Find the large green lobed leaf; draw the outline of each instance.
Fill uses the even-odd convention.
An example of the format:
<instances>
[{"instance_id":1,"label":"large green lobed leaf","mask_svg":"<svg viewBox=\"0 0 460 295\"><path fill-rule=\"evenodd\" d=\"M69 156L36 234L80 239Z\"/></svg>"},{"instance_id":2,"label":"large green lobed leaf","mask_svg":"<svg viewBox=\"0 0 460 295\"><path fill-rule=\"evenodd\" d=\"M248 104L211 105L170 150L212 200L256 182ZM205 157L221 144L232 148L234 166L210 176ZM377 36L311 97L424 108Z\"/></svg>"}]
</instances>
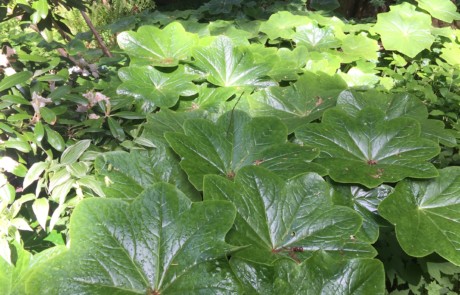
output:
<instances>
[{"instance_id":1,"label":"large green lobed leaf","mask_svg":"<svg viewBox=\"0 0 460 295\"><path fill-rule=\"evenodd\" d=\"M379 205L379 214L395 225L397 238L401 246L407 254L417 257L422 257L435 252L456 265L460 265L460 167L450 167L440 170L438 178L423 181L407 180L398 183L394 192Z\"/></svg>"},{"instance_id":2,"label":"large green lobed leaf","mask_svg":"<svg viewBox=\"0 0 460 295\"><path fill-rule=\"evenodd\" d=\"M236 256L266 264L270 264L280 257L289 257L296 261L302 261L308 258L317 251L325 251L339 259L361 257L373 257L376 253L370 244L354 238L362 223L362 218L351 208L333 205L328 184L316 173L303 174L292 178L287 181L262 167L243 167L237 175L234 182L219 176L209 175L205 177L204 186L204 200L229 200L237 207L237 216L233 230L229 234L229 242L238 245L248 247L238 252Z\"/></svg>"},{"instance_id":3,"label":"large green lobed leaf","mask_svg":"<svg viewBox=\"0 0 460 295\"><path fill-rule=\"evenodd\" d=\"M385 294L385 277L383 265L379 260L369 259L338 260L322 252L317 252L311 258L300 264L294 262L287 259L281 259L275 262L273 266L257 264L250 260L240 259L231 259L231 265L240 280L243 284L247 294L253 294L268 295L272 294L313 295L335 294L346 295L381 295Z\"/></svg>"},{"instance_id":4,"label":"large green lobed leaf","mask_svg":"<svg viewBox=\"0 0 460 295\"><path fill-rule=\"evenodd\" d=\"M139 28L137 32L122 32L117 37L118 44L131 58L131 64L145 64L164 67L174 67L178 65L180 61L190 59L192 47L198 42L198 35L186 32L180 23L174 22L161 29L151 26L143 26Z\"/></svg>"},{"instance_id":5,"label":"large green lobed leaf","mask_svg":"<svg viewBox=\"0 0 460 295\"><path fill-rule=\"evenodd\" d=\"M407 3L393 6L390 7L390 12L384 13L379 13L377 16L377 22L373 29L376 32L381 35L382 43L386 50L395 50L405 54L410 57L413 58L424 49L429 49L434 41L434 37L431 33L431 17L427 14L416 11L416 7Z\"/></svg>"},{"instance_id":6,"label":"large green lobed leaf","mask_svg":"<svg viewBox=\"0 0 460 295\"><path fill-rule=\"evenodd\" d=\"M358 183L373 188L384 182L397 182L407 177L422 178L436 177L438 173L435 167L428 161L439 153L440 149L438 144L420 136L420 124L413 118L397 118L386 121L384 112L379 109L367 107L359 111L355 116L351 116L342 110L338 109L328 109L323 116L322 123L308 124L301 127L296 131L296 137L304 143L319 148L321 152L319 157L315 161L329 169L329 176L335 181L343 183Z\"/></svg>"},{"instance_id":7,"label":"large green lobed leaf","mask_svg":"<svg viewBox=\"0 0 460 295\"><path fill-rule=\"evenodd\" d=\"M198 90L197 86L192 81L196 76L185 72L184 68L180 66L174 71L170 73L164 73L151 66L143 66L131 65L133 66L122 68L117 72L122 82L117 89L118 94L131 96L153 106L160 107L171 107L175 105L181 96L190 96L196 94Z\"/></svg>"},{"instance_id":8,"label":"large green lobed leaf","mask_svg":"<svg viewBox=\"0 0 460 295\"><path fill-rule=\"evenodd\" d=\"M430 13L433 17L441 20L445 22L451 23L452 21L460 19L460 15L457 11L457 7L452 1L448 0L417 0L419 7L425 10Z\"/></svg>"},{"instance_id":9,"label":"large green lobed leaf","mask_svg":"<svg viewBox=\"0 0 460 295\"><path fill-rule=\"evenodd\" d=\"M204 294L237 294L238 286L225 261L221 260L233 247L225 243L224 236L231 227L235 217L235 209L229 202L213 201L193 203L182 193L169 184L159 183L147 188L132 204L116 199L84 199L75 210L71 218L70 229L71 244L70 249L41 267L29 278L27 287L28 293L35 294Z\"/></svg>"},{"instance_id":10,"label":"large green lobed leaf","mask_svg":"<svg viewBox=\"0 0 460 295\"><path fill-rule=\"evenodd\" d=\"M238 170L245 166L255 165L267 167L286 178L308 171L313 171L325 174L324 168L309 162L318 155L318 151L309 147L304 147L287 142L288 129L277 117L260 117L252 118L242 111L235 110L222 115L216 123L203 119L189 119L183 125L184 133L166 133L166 139L176 153L181 156L181 166L188 175L191 182L197 189L202 190L203 184L203 177L208 174L215 174L232 178L238 174Z\"/></svg>"},{"instance_id":11,"label":"large green lobed leaf","mask_svg":"<svg viewBox=\"0 0 460 295\"><path fill-rule=\"evenodd\" d=\"M351 115L356 116L359 111L367 107L373 107L384 111L386 120L389 120L401 117L407 117L416 119L420 123L421 129L421 136L428 139L438 142L446 146L453 147L457 146L456 133L453 129L445 129L444 123L439 120L428 119L428 110L424 103L419 99L406 93L390 95L373 91L368 91L364 93L360 93L355 91L344 91L339 96L337 100L337 107L345 111Z\"/></svg>"},{"instance_id":12,"label":"large green lobed leaf","mask_svg":"<svg viewBox=\"0 0 460 295\"><path fill-rule=\"evenodd\" d=\"M101 154L96 159L94 164L96 173L103 184L102 188L107 196L113 198L120 198L126 201L135 199L145 188L157 182L167 182L174 185L193 200L201 200L201 197L188 180L186 175L179 166L179 161L177 157L170 148L159 145L155 150L133 150L129 153L124 151L114 151Z\"/></svg>"},{"instance_id":13,"label":"large green lobed leaf","mask_svg":"<svg viewBox=\"0 0 460 295\"><path fill-rule=\"evenodd\" d=\"M214 85L226 87L237 86L248 86L252 87L273 85L277 84L265 78L272 67L267 63L263 63L255 64L250 50L246 47L235 47L231 39L224 36L218 36L209 46L203 47L198 47L192 52L195 59L195 65L200 69L206 73L207 80Z\"/></svg>"},{"instance_id":14,"label":"large green lobed leaf","mask_svg":"<svg viewBox=\"0 0 460 295\"><path fill-rule=\"evenodd\" d=\"M296 82L287 87L270 87L261 91L256 92L248 98L248 103L250 107L250 112L256 116L275 116L281 119L287 125L289 133L293 133L294 129L303 124L308 123L321 117L322 113L327 109L335 105L337 96L348 87L338 74L331 76L321 72L315 73L309 72L305 72Z\"/></svg>"}]
</instances>

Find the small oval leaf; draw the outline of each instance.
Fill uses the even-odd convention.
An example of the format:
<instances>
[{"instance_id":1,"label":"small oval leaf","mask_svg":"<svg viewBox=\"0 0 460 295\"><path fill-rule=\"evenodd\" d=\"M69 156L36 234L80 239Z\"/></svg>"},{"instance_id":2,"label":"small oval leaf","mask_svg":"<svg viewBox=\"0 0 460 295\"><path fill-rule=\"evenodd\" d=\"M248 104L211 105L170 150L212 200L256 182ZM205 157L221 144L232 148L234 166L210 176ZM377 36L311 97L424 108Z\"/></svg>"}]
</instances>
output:
<instances>
[{"instance_id":1,"label":"small oval leaf","mask_svg":"<svg viewBox=\"0 0 460 295\"><path fill-rule=\"evenodd\" d=\"M35 162L30 168L24 178L23 187L24 189L30 185L32 183L38 179L43 172L48 166L48 163L44 162Z\"/></svg>"},{"instance_id":2,"label":"small oval leaf","mask_svg":"<svg viewBox=\"0 0 460 295\"><path fill-rule=\"evenodd\" d=\"M64 140L61 135L57 132L53 130L48 126L45 126L48 142L53 148L59 151L63 151L65 147L65 143Z\"/></svg>"},{"instance_id":3,"label":"small oval leaf","mask_svg":"<svg viewBox=\"0 0 460 295\"><path fill-rule=\"evenodd\" d=\"M60 163L64 165L68 165L76 162L80 157L88 148L90 146L91 142L90 140L82 140L77 142L77 143L73 145L68 147L62 154Z\"/></svg>"},{"instance_id":4,"label":"small oval leaf","mask_svg":"<svg viewBox=\"0 0 460 295\"><path fill-rule=\"evenodd\" d=\"M35 200L32 206L33 211L36 217L38 222L43 229L44 230L46 229L46 225L49 209L49 204L48 199L44 198L40 198Z\"/></svg>"},{"instance_id":5,"label":"small oval leaf","mask_svg":"<svg viewBox=\"0 0 460 295\"><path fill-rule=\"evenodd\" d=\"M0 81L0 92L7 89L19 84L26 82L33 74L30 72L26 71L22 71L14 74L10 76L6 77Z\"/></svg>"}]
</instances>

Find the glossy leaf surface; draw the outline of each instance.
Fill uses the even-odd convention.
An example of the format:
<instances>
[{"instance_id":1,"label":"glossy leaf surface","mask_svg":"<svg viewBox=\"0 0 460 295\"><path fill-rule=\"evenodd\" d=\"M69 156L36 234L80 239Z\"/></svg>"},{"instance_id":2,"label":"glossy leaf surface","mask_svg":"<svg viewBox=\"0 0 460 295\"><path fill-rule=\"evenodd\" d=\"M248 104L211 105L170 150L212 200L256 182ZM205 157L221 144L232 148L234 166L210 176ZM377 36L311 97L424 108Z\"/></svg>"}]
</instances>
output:
<instances>
[{"instance_id":1,"label":"glossy leaf surface","mask_svg":"<svg viewBox=\"0 0 460 295\"><path fill-rule=\"evenodd\" d=\"M364 108L353 117L338 109L332 109L325 111L321 124L310 124L300 127L296 132L296 137L306 144L319 148L321 152L316 161L329 169L329 176L335 181L345 183L359 183L371 188L379 185L384 182L396 182L406 177L423 178L437 177L438 173L434 166L427 161L439 153L439 146L434 142L420 137L420 124L412 118L397 118L386 121L384 112L375 108Z\"/></svg>"},{"instance_id":2,"label":"glossy leaf surface","mask_svg":"<svg viewBox=\"0 0 460 295\"><path fill-rule=\"evenodd\" d=\"M406 180L398 183L394 192L380 204L378 210L382 216L395 225L398 240L402 248L411 256L422 257L435 252L456 265L460 265L460 185L460 167L450 167L440 170L439 177L431 180L422 181Z\"/></svg>"},{"instance_id":3,"label":"glossy leaf surface","mask_svg":"<svg viewBox=\"0 0 460 295\"><path fill-rule=\"evenodd\" d=\"M211 175L205 176L204 187L204 200L227 200L236 205L237 213L234 229L230 232L229 241L242 246L249 245L246 249L239 251L236 256L269 264L281 256L290 257L294 260L301 261L308 258L316 251L326 251L338 257L373 257L375 253L373 248L368 244L351 239L361 226L362 220L360 216L350 208L333 205L327 183L318 175L314 173L303 174L286 181L266 169L259 167L244 167L237 175L234 182L218 176Z\"/></svg>"},{"instance_id":4,"label":"glossy leaf surface","mask_svg":"<svg viewBox=\"0 0 460 295\"><path fill-rule=\"evenodd\" d=\"M357 259L341 261L330 257L326 254L318 251L314 256L300 264L294 262L286 259L281 259L275 262L273 267L257 264L249 260L239 259L232 259L231 262L232 267L236 272L244 285L248 294L291 294L300 295L345 294L362 295L375 294L381 295L385 294L384 275L383 265L380 261L371 259Z\"/></svg>"},{"instance_id":5,"label":"glossy leaf surface","mask_svg":"<svg viewBox=\"0 0 460 295\"><path fill-rule=\"evenodd\" d=\"M105 153L99 156L95 162L95 168L101 180L104 184L103 189L106 195L113 198L120 198L126 200L131 200L139 195L145 187L152 185L157 182L167 182L174 184L188 196L194 200L201 200L200 196L187 179L186 174L180 169L177 158L169 148L160 146L156 149L150 151L134 150L129 153L122 151L114 151Z\"/></svg>"},{"instance_id":6,"label":"glossy leaf surface","mask_svg":"<svg viewBox=\"0 0 460 295\"><path fill-rule=\"evenodd\" d=\"M154 66L169 67L177 66L180 61L189 59L191 55L191 50L198 41L198 35L186 32L180 23L174 22L161 29L151 26L142 26L135 32L122 32L116 37L120 48L130 55L132 64L149 64Z\"/></svg>"},{"instance_id":7,"label":"glossy leaf surface","mask_svg":"<svg viewBox=\"0 0 460 295\"><path fill-rule=\"evenodd\" d=\"M372 91L365 94L353 91L344 91L339 96L337 100L337 107L344 110L351 115L356 116L359 111L366 107L375 107L385 112L385 119L389 120L400 117L414 118L421 124L421 136L440 143L446 146L453 147L457 145L456 134L453 130L447 129L442 121L438 120L428 119L428 112L427 108L421 100L409 94L402 94L388 95Z\"/></svg>"},{"instance_id":8,"label":"glossy leaf surface","mask_svg":"<svg viewBox=\"0 0 460 295\"><path fill-rule=\"evenodd\" d=\"M341 185L334 184L333 188L334 188L333 198L334 204L351 207L358 213L360 214L363 219L363 224L355 238L361 240L372 243L376 242L379 236L379 229L382 219L378 214L377 210L378 206L387 196L393 192L393 188L387 185L382 185L376 188L369 190L359 186Z\"/></svg>"},{"instance_id":9,"label":"glossy leaf surface","mask_svg":"<svg viewBox=\"0 0 460 295\"><path fill-rule=\"evenodd\" d=\"M188 175L190 180L197 189L202 190L203 178L206 174L215 174L233 178L242 167L251 165L270 166L271 170L287 178L301 172L312 171L325 172L323 168L309 162L318 154L317 150L292 144L287 142L287 128L280 120L274 117L265 117L251 118L244 112L235 110L222 115L216 123L202 119L192 119L185 122L183 126L185 133L166 133L165 137L175 152L181 156L181 166Z\"/></svg>"},{"instance_id":10,"label":"glossy leaf surface","mask_svg":"<svg viewBox=\"0 0 460 295\"><path fill-rule=\"evenodd\" d=\"M340 92L347 88L346 83L337 75L332 76L322 73L315 74L310 72L305 72L295 83L288 87L271 87L253 94L249 99L250 110L253 115L260 116L275 116L281 119L287 126L290 133L300 125L307 123L319 118L325 110L335 105L336 99Z\"/></svg>"},{"instance_id":11,"label":"glossy leaf surface","mask_svg":"<svg viewBox=\"0 0 460 295\"><path fill-rule=\"evenodd\" d=\"M123 201L114 199L86 199L79 204L71 218L71 246L69 250L51 261L36 271L29 281L28 290L36 294L76 294L80 293L93 294L170 294L203 292L205 294L215 294L217 290L226 293L237 293L238 285L226 266L219 259L233 248L224 241L225 233L231 228L235 215L235 208L229 202L213 201L192 204L186 196L171 185L162 182L148 188L130 205Z\"/></svg>"},{"instance_id":12,"label":"glossy leaf surface","mask_svg":"<svg viewBox=\"0 0 460 295\"><path fill-rule=\"evenodd\" d=\"M185 73L184 68L180 67L171 73L164 73L150 66L138 66L134 65L129 67L120 69L118 72L119 78L123 81L117 89L117 93L134 97L136 99L141 100L151 105L158 107L171 107L175 105L181 96L190 96L196 94L197 88L191 81L196 76Z\"/></svg>"}]
</instances>

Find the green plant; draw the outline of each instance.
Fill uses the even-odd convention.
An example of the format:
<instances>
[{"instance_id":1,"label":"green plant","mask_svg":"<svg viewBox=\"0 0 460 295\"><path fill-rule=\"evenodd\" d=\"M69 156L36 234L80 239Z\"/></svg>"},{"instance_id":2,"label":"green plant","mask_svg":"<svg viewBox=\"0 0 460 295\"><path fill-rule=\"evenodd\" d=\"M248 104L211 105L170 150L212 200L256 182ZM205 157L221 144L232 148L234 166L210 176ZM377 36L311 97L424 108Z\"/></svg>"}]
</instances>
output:
<instances>
[{"instance_id":1,"label":"green plant","mask_svg":"<svg viewBox=\"0 0 460 295\"><path fill-rule=\"evenodd\" d=\"M459 108L448 103L458 94L456 47L458 45L458 30L434 28L426 21L437 12L407 4L396 6L377 20L377 24L352 24L311 12L299 13L281 11L260 22L246 17L200 25L194 20L211 16L208 5L195 12L155 14L158 18L147 21L148 25L119 34L117 43L129 59L96 59L99 77L72 74L55 82L46 68L36 74L34 63L23 63L21 71L0 81L0 89L6 93L3 122L4 151L14 151L5 162L14 163L14 170L4 165L2 189L10 195L1 203L8 231L0 246L9 251L0 265L0 291L6 294L109 293L384 294L387 291L456 292L458 279L453 273L460 258L455 246L458 243L458 170L450 160L458 149L455 116L450 116L448 124L429 115L445 115ZM25 237L37 237L40 233L59 245L33 256L21 246L30 246ZM37 236L17 233L18 225L12 222L21 217ZM421 47L406 41L414 34L429 41ZM243 3L230 1L231 7L224 7L227 18ZM82 112L55 111L58 107L75 108ZM395 34L388 36L384 32L392 24ZM12 191L22 182L25 193ZM73 134L59 135L66 125ZM60 61L52 69L66 69ZM71 46L81 48L77 40Z\"/></svg>"}]
</instances>

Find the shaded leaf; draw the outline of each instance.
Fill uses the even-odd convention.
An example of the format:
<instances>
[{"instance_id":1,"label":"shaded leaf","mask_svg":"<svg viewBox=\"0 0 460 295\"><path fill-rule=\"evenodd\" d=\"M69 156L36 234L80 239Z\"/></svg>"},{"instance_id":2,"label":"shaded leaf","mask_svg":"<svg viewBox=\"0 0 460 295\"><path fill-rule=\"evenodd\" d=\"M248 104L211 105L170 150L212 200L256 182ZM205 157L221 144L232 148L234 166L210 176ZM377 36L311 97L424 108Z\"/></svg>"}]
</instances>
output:
<instances>
[{"instance_id":1,"label":"shaded leaf","mask_svg":"<svg viewBox=\"0 0 460 295\"><path fill-rule=\"evenodd\" d=\"M123 141L125 138L125 133L123 129L117 120L111 117L108 117L107 120L110 131L113 137L120 141Z\"/></svg>"},{"instance_id":2,"label":"shaded leaf","mask_svg":"<svg viewBox=\"0 0 460 295\"><path fill-rule=\"evenodd\" d=\"M243 0L211 0L203 5L203 8L211 14L226 14L231 12L234 6L238 7L242 5L241 4Z\"/></svg>"},{"instance_id":3,"label":"shaded leaf","mask_svg":"<svg viewBox=\"0 0 460 295\"><path fill-rule=\"evenodd\" d=\"M329 169L329 176L335 181L345 183L360 183L370 188L375 187L384 182L396 182L406 177L423 178L437 177L438 173L434 166L426 161L437 155L441 148L434 142L420 137L420 124L414 119L405 117L386 120L384 112L375 108L364 108L353 117L339 109L329 109L324 113L321 124L307 124L296 130L296 137L306 144L319 148L321 152L316 162Z\"/></svg>"},{"instance_id":4,"label":"shaded leaf","mask_svg":"<svg viewBox=\"0 0 460 295\"><path fill-rule=\"evenodd\" d=\"M382 221L377 212L377 208L381 201L385 199L390 194L393 192L393 188L386 185L382 185L376 188L368 190L358 186L341 185L335 184L334 187L333 200L335 204L340 205L347 206L354 209L358 213L360 214L363 219L363 223L359 232L357 233L355 238L370 243L375 243L379 236L379 229L381 221Z\"/></svg>"},{"instance_id":5,"label":"shaded leaf","mask_svg":"<svg viewBox=\"0 0 460 295\"><path fill-rule=\"evenodd\" d=\"M394 192L382 202L378 208L380 215L395 225L397 238L403 250L411 256L422 257L435 252L456 265L460 265L460 219L460 201L458 197L460 193L460 167L449 167L439 171L439 177L425 181L405 180L397 184Z\"/></svg>"},{"instance_id":6,"label":"shaded leaf","mask_svg":"<svg viewBox=\"0 0 460 295\"><path fill-rule=\"evenodd\" d=\"M341 6L338 0L311 0L310 3L310 5L313 9L318 10L322 10L331 11Z\"/></svg>"},{"instance_id":7,"label":"shaded leaf","mask_svg":"<svg viewBox=\"0 0 460 295\"><path fill-rule=\"evenodd\" d=\"M322 73L315 74L310 72L306 72L300 77L297 82L288 87L271 87L255 93L249 98L250 112L256 116L275 116L281 119L287 125L289 133L293 132L299 125L310 122L319 118L326 109L335 105L336 98L340 92L347 88L346 83L337 75L332 76Z\"/></svg>"},{"instance_id":8,"label":"shaded leaf","mask_svg":"<svg viewBox=\"0 0 460 295\"><path fill-rule=\"evenodd\" d=\"M273 267L257 264L249 260L239 259L231 259L231 265L246 288L248 294L288 294L299 295L344 294L362 295L375 294L381 295L385 294L385 274L383 265L380 261L373 259L365 259L339 260L329 257L326 253L318 252L311 258L300 264L294 262L286 259L281 259L275 262Z\"/></svg>"},{"instance_id":9,"label":"shaded leaf","mask_svg":"<svg viewBox=\"0 0 460 295\"><path fill-rule=\"evenodd\" d=\"M104 184L102 187L106 196L112 198L122 198L126 200L131 200L141 193L144 188L158 182L168 182L175 185L189 196L193 200L201 200L201 197L189 182L186 175L179 167L178 160L172 151L168 148L160 146L154 150L149 151L133 150L130 153L122 151L114 151L101 154L96 159L94 164L97 173Z\"/></svg>"},{"instance_id":10,"label":"shaded leaf","mask_svg":"<svg viewBox=\"0 0 460 295\"><path fill-rule=\"evenodd\" d=\"M34 75L31 72L27 71L22 71L9 76L7 76L3 78L0 82L0 92L19 84L26 82L26 81Z\"/></svg>"}]
</instances>

